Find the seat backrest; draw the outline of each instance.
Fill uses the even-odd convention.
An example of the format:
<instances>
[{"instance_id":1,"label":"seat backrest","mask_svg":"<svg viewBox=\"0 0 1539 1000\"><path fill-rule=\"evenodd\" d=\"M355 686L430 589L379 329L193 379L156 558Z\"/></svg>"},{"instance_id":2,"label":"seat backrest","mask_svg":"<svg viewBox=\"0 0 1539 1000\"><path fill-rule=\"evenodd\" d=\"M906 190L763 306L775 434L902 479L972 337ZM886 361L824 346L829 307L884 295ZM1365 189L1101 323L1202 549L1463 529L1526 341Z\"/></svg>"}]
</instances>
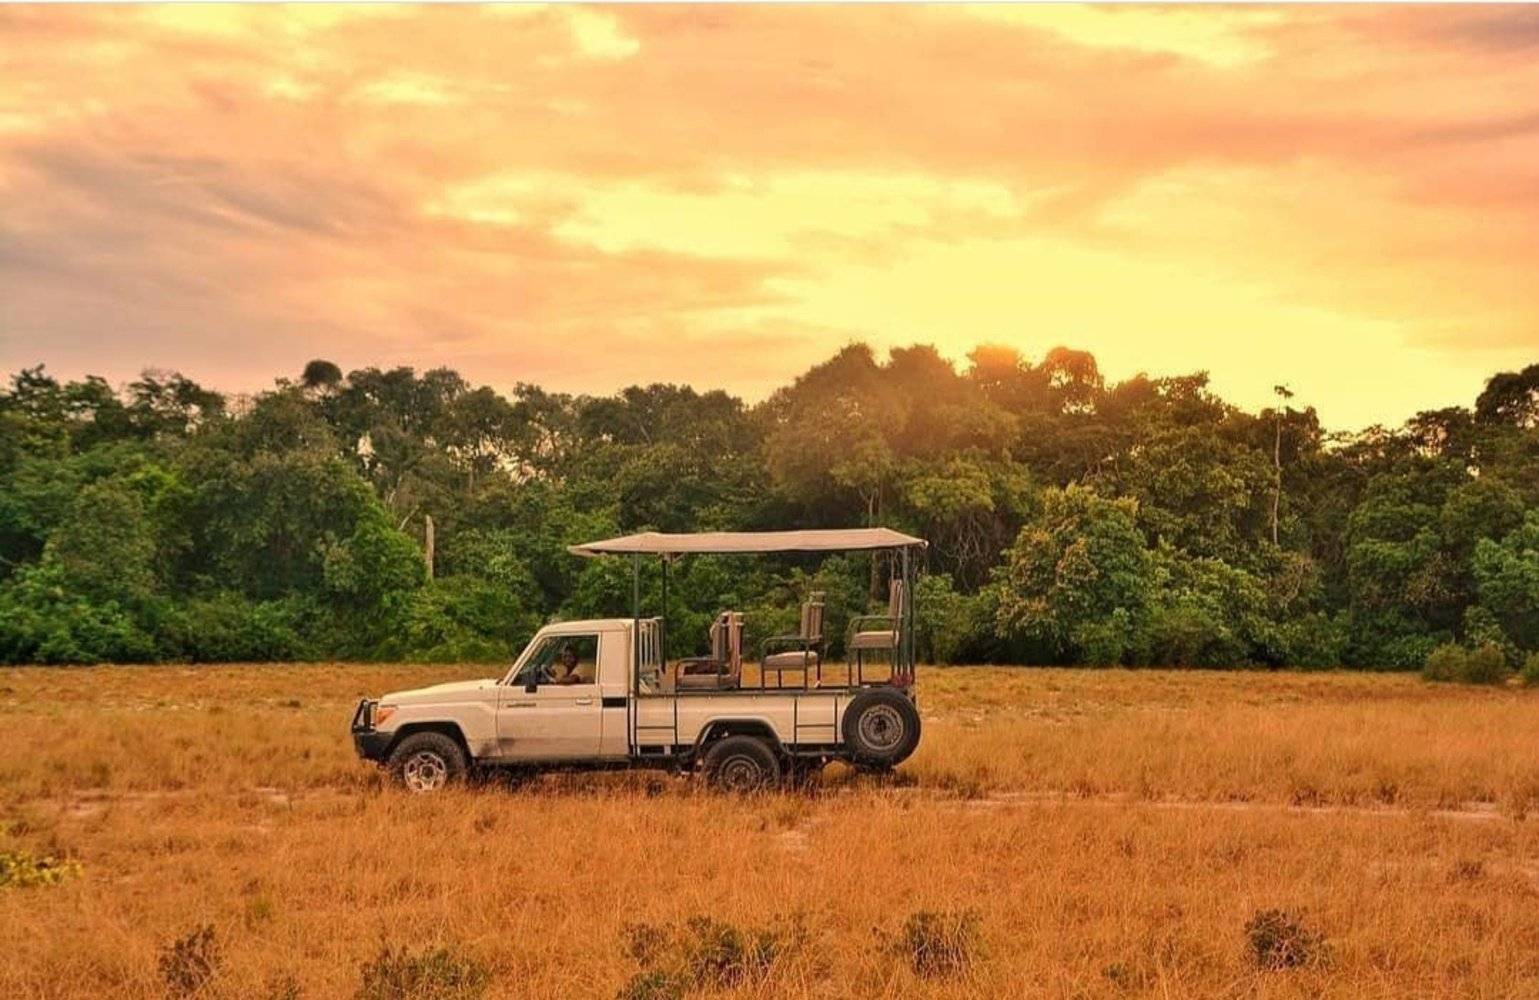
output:
<instances>
[{"instance_id":1,"label":"seat backrest","mask_svg":"<svg viewBox=\"0 0 1539 1000\"><path fill-rule=\"evenodd\" d=\"M720 660L728 665L728 676L735 681L740 677L742 664L742 648L743 614L739 612L727 612L722 615L725 625L724 631L726 638L723 655Z\"/></svg>"},{"instance_id":2,"label":"seat backrest","mask_svg":"<svg viewBox=\"0 0 1539 1000\"><path fill-rule=\"evenodd\" d=\"M799 629L799 637L805 640L816 642L822 639L824 605L822 592L811 592L808 600L801 605L801 609Z\"/></svg>"},{"instance_id":3,"label":"seat backrest","mask_svg":"<svg viewBox=\"0 0 1539 1000\"><path fill-rule=\"evenodd\" d=\"M890 581L889 605L888 610L888 615L901 624L905 608L905 585L903 580L895 578Z\"/></svg>"},{"instance_id":4,"label":"seat backrest","mask_svg":"<svg viewBox=\"0 0 1539 1000\"><path fill-rule=\"evenodd\" d=\"M727 613L724 612L716 617L709 629L710 653L711 659L718 663L726 662L728 657L728 650L729 630L727 622Z\"/></svg>"}]
</instances>

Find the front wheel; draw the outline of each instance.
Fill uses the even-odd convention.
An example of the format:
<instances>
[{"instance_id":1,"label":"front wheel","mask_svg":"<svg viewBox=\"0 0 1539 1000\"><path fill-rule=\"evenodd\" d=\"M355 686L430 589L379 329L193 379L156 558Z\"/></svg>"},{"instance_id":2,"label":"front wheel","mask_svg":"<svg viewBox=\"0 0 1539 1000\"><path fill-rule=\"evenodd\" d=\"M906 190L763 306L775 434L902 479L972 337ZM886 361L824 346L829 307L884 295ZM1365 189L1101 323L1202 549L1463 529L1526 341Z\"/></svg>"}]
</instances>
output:
<instances>
[{"instance_id":1,"label":"front wheel","mask_svg":"<svg viewBox=\"0 0 1539 1000\"><path fill-rule=\"evenodd\" d=\"M705 778L712 788L729 793L744 794L762 791L779 783L781 770L775 752L764 740L751 736L729 736L712 745L705 754L703 765Z\"/></svg>"},{"instance_id":2,"label":"front wheel","mask_svg":"<svg viewBox=\"0 0 1539 1000\"><path fill-rule=\"evenodd\" d=\"M435 732L421 732L404 737L389 756L387 768L391 776L406 789L415 793L429 793L441 790L464 779L467 769L467 761L464 752L454 740L444 734Z\"/></svg>"}]
</instances>

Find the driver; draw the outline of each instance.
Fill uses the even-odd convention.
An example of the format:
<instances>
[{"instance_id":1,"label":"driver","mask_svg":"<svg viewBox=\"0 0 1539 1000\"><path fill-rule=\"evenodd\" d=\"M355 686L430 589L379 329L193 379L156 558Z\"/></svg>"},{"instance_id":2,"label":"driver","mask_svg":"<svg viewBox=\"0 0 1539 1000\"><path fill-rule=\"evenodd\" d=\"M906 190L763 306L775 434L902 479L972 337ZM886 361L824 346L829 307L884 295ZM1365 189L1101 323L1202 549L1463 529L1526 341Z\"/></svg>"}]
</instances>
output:
<instances>
[{"instance_id":1,"label":"driver","mask_svg":"<svg viewBox=\"0 0 1539 1000\"><path fill-rule=\"evenodd\" d=\"M580 683L581 679L578 674L579 657L573 645L567 643L557 655L556 662L562 667L564 672L556 679L554 683L567 685Z\"/></svg>"}]
</instances>

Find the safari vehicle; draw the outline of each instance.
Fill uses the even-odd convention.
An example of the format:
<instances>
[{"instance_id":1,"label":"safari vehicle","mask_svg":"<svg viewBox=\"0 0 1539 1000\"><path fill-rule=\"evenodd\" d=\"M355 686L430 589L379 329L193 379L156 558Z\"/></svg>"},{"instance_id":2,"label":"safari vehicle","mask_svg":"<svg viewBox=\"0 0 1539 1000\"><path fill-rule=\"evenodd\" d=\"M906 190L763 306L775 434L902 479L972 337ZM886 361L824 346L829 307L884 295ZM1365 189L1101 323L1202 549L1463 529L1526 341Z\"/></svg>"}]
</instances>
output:
<instances>
[{"instance_id":1,"label":"safari vehicle","mask_svg":"<svg viewBox=\"0 0 1539 1000\"><path fill-rule=\"evenodd\" d=\"M639 534L573 546L571 552L586 557L628 556L632 564L632 617L552 623L539 630L505 676L402 691L359 702L350 727L360 757L383 764L395 779L415 792L435 791L463 778L471 768L506 768L527 771L650 767L703 775L717 789L749 791L808 778L836 759L866 770L889 770L912 754L921 736L914 689L913 580L923 540L884 528L751 533ZM693 554L740 554L885 550L891 568L887 611L850 620L844 664L825 663L821 594L807 595L796 634L769 637L761 644L757 664L742 662L742 613L722 610L710 628L711 655L667 661L668 567ZM642 618L641 564L647 556L661 560L661 615Z\"/></svg>"}]
</instances>

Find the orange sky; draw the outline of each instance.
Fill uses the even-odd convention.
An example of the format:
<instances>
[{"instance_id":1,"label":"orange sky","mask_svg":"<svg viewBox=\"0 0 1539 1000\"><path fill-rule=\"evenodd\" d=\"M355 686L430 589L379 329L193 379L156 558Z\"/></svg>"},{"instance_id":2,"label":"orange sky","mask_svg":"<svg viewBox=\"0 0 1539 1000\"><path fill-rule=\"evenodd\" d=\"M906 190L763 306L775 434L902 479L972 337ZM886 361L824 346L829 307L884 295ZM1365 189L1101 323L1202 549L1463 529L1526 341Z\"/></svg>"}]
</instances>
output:
<instances>
[{"instance_id":1,"label":"orange sky","mask_svg":"<svg viewBox=\"0 0 1539 1000\"><path fill-rule=\"evenodd\" d=\"M684 381L758 397L849 341L931 342L958 359L977 341L1008 342L1034 358L1059 343L1093 351L1110 377L1209 370L1225 397L1256 407L1284 380L1333 427L1400 421L1418 409L1470 401L1488 373L1539 360L1539 8L1325 7L1264 8L882 7L866 6L490 8L0 7L0 367L46 362L58 374L127 378L146 365L177 368L220 389L254 389L320 355L343 365L452 365L474 381L604 393L635 381Z\"/></svg>"}]
</instances>

